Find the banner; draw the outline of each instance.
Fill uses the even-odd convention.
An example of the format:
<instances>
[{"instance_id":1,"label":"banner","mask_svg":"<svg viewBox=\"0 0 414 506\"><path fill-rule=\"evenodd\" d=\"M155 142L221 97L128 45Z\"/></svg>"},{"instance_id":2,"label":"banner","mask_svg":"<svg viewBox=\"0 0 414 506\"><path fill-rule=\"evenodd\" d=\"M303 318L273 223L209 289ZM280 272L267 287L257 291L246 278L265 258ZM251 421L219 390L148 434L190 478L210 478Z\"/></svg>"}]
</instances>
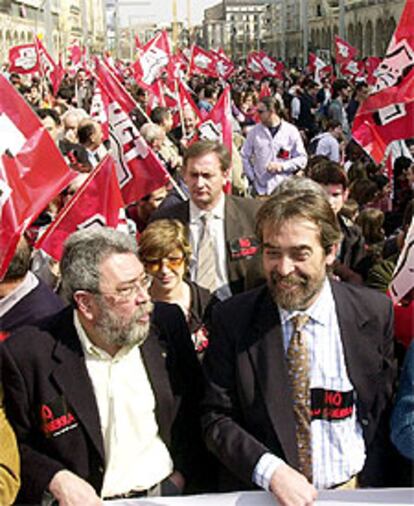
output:
<instances>
[{"instance_id":1,"label":"banner","mask_svg":"<svg viewBox=\"0 0 414 506\"><path fill-rule=\"evenodd\" d=\"M384 157L387 146L393 141L414 137L414 32L412 22L414 18L414 0L408 0L403 11L398 25L389 45L386 55L376 70L377 78L372 93L361 105L357 112L352 129L352 136L373 159L376 163L380 163Z\"/></svg>"},{"instance_id":2,"label":"banner","mask_svg":"<svg viewBox=\"0 0 414 506\"><path fill-rule=\"evenodd\" d=\"M68 185L75 175L68 167L57 147L40 120L4 76L0 75L0 130L2 134L0 138L0 279L2 279L13 256L20 237L30 225L46 207L53 198L57 195Z\"/></svg>"},{"instance_id":3,"label":"banner","mask_svg":"<svg viewBox=\"0 0 414 506\"><path fill-rule=\"evenodd\" d=\"M15 46L9 49L9 61L10 63L9 72L12 73L26 74L38 72L40 67L39 66L39 62L38 53L35 44L23 44L25 45Z\"/></svg>"},{"instance_id":4,"label":"banner","mask_svg":"<svg viewBox=\"0 0 414 506\"><path fill-rule=\"evenodd\" d=\"M35 245L36 249L41 249L54 259L60 261L63 251L63 245L66 239L74 232L80 229L105 226L115 228L125 222L124 211L124 205L116 175L114 161L108 154L99 165L89 175L87 179L58 215Z\"/></svg>"}]
</instances>

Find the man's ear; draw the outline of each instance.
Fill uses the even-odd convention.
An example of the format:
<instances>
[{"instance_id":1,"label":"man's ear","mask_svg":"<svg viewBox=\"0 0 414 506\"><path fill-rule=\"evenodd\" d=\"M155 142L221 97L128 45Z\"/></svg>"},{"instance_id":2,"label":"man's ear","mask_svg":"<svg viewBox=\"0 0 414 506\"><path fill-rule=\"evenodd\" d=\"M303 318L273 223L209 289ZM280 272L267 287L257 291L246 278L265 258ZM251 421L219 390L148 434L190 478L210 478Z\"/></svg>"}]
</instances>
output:
<instances>
[{"instance_id":1,"label":"man's ear","mask_svg":"<svg viewBox=\"0 0 414 506\"><path fill-rule=\"evenodd\" d=\"M349 188L347 188L346 190L345 188L344 195L344 201L345 203L348 199L349 195Z\"/></svg>"},{"instance_id":2,"label":"man's ear","mask_svg":"<svg viewBox=\"0 0 414 506\"><path fill-rule=\"evenodd\" d=\"M325 262L327 266L332 266L335 261L336 260L340 245L339 243L331 246L330 250L326 255Z\"/></svg>"},{"instance_id":3,"label":"man's ear","mask_svg":"<svg viewBox=\"0 0 414 506\"><path fill-rule=\"evenodd\" d=\"M94 314L92 309L93 305L93 295L89 292L83 290L79 290L74 293L73 298L76 304L77 310L82 314L84 318L90 321L94 318Z\"/></svg>"}]
</instances>

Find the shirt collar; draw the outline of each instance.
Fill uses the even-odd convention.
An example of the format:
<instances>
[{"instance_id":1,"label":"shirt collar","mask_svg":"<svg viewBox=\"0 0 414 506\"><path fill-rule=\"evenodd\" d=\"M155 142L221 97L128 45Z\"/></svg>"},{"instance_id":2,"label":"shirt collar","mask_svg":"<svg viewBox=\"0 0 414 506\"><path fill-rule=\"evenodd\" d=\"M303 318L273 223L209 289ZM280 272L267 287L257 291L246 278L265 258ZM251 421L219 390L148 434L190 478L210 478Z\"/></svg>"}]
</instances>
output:
<instances>
[{"instance_id":1,"label":"shirt collar","mask_svg":"<svg viewBox=\"0 0 414 506\"><path fill-rule=\"evenodd\" d=\"M284 324L298 314L306 314L315 322L323 326L328 325L330 310L334 302L331 286L327 277L326 276L321 290L317 298L311 306L304 311L296 311L298 310L288 311L279 307L279 312L282 324Z\"/></svg>"},{"instance_id":2,"label":"shirt collar","mask_svg":"<svg viewBox=\"0 0 414 506\"><path fill-rule=\"evenodd\" d=\"M219 219L224 220L225 210L225 198L224 193L222 193L217 204L210 212L214 219ZM195 205L191 199L190 201L190 223L194 224L199 222L204 214L206 214L206 211L201 209Z\"/></svg>"}]
</instances>

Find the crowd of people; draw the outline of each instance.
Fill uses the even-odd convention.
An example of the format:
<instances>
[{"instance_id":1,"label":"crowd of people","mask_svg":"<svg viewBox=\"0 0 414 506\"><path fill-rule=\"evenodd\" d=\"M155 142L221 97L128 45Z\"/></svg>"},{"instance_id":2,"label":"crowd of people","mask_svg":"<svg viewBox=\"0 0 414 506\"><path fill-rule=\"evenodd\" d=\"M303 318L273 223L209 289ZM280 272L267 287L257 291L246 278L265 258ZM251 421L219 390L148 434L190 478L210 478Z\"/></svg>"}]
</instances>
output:
<instances>
[{"instance_id":1,"label":"crowd of people","mask_svg":"<svg viewBox=\"0 0 414 506\"><path fill-rule=\"evenodd\" d=\"M320 489L351 489L359 487L413 486L414 434L414 344L414 287L394 306L387 291L414 214L414 138L398 142L392 148L393 168L374 164L352 138L352 122L370 91L368 83L326 78L317 83L307 70L287 69L283 79L254 80L243 67L231 77L232 152L219 141L198 139L198 118L191 107L183 107L178 125L173 123L174 111L165 106L149 107L149 92L127 76L124 83L138 105L130 117L168 172L171 182L125 207L127 219L122 231L104 227L80 229L67 239L60 263L32 246L111 149L98 118L91 116L94 77L82 68L65 77L55 98L40 79L5 73L41 120L71 168L80 174L53 200L21 238L5 277L0 282L0 398L0 504L98 505L108 499L259 489L270 491L282 506L312 505ZM187 83L202 118L213 109L223 91L222 81L194 74Z\"/></svg>"}]
</instances>

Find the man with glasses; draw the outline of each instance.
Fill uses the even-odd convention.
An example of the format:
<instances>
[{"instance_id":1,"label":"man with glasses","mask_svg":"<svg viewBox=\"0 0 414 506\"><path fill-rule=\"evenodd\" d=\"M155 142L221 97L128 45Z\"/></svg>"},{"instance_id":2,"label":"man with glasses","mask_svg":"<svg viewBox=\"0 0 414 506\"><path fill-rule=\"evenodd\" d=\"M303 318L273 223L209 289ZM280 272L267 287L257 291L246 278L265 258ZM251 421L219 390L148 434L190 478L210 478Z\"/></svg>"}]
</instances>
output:
<instances>
[{"instance_id":1,"label":"man with glasses","mask_svg":"<svg viewBox=\"0 0 414 506\"><path fill-rule=\"evenodd\" d=\"M260 123L250 130L241 151L244 172L249 181L255 195L263 196L270 195L276 187L287 177L305 168L308 159L301 135L294 125L282 119L283 115L280 104L275 98L268 96L262 98L258 105L257 109L260 119Z\"/></svg>"},{"instance_id":2,"label":"man with glasses","mask_svg":"<svg viewBox=\"0 0 414 506\"><path fill-rule=\"evenodd\" d=\"M127 235L111 229L79 230L67 240L61 262L62 288L72 306L43 321L38 327L25 327L16 332L5 342L1 350L2 370L6 412L15 431L20 446L22 485L18 502L28 504L55 499L61 506L102 504L102 499L180 494L195 469L198 455L196 408L199 395L199 368L184 318L178 307L161 303L152 304L147 290L148 279L137 256L136 245Z\"/></svg>"}]
</instances>

